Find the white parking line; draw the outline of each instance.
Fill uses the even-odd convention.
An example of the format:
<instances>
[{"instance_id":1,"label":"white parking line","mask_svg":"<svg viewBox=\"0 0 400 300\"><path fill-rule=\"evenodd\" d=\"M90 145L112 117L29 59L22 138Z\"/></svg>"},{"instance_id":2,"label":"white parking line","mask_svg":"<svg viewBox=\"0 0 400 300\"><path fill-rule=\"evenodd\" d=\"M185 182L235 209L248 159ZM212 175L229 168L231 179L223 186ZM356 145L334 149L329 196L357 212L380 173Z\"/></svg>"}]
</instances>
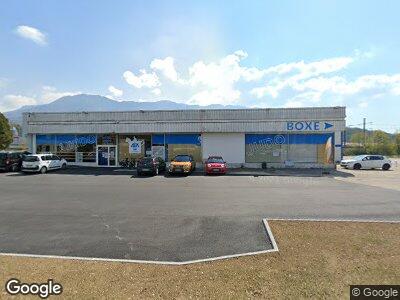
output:
<instances>
[{"instance_id":1,"label":"white parking line","mask_svg":"<svg viewBox=\"0 0 400 300\"><path fill-rule=\"evenodd\" d=\"M273 248L272 249L236 254L214 257L203 259L194 260L178 262L170 261L139 260L123 259L98 258L92 257L63 256L53 255L24 254L14 253L0 253L0 256L14 256L18 257L41 258L46 258L63 259L74 260L97 261L112 262L135 263L153 264L170 265L185 265L189 264L207 262L225 259L232 258L254 255L279 251L275 240L267 220L263 218L262 223L271 242Z\"/></svg>"},{"instance_id":2,"label":"white parking line","mask_svg":"<svg viewBox=\"0 0 400 300\"><path fill-rule=\"evenodd\" d=\"M400 220L388 220L368 219L350 219L330 218L268 218L263 220L274 221L300 221L321 222L349 222L368 223L400 223Z\"/></svg>"}]
</instances>

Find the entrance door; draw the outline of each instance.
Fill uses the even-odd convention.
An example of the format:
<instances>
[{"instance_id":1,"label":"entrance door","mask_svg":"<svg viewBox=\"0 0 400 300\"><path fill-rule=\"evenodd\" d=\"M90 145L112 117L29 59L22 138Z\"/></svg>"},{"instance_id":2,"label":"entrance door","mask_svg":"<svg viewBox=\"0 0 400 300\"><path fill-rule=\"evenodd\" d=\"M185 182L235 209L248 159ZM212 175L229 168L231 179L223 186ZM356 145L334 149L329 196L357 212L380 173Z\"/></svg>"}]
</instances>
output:
<instances>
[{"instance_id":1,"label":"entrance door","mask_svg":"<svg viewBox=\"0 0 400 300\"><path fill-rule=\"evenodd\" d=\"M101 166L108 166L109 164L109 159L108 146L99 146L97 147L98 165Z\"/></svg>"},{"instance_id":2,"label":"entrance door","mask_svg":"<svg viewBox=\"0 0 400 300\"><path fill-rule=\"evenodd\" d=\"M101 166L116 166L116 146L97 146L97 151L98 165Z\"/></svg>"},{"instance_id":3,"label":"entrance door","mask_svg":"<svg viewBox=\"0 0 400 300\"><path fill-rule=\"evenodd\" d=\"M114 146L109 146L109 166L116 166L116 147Z\"/></svg>"}]
</instances>

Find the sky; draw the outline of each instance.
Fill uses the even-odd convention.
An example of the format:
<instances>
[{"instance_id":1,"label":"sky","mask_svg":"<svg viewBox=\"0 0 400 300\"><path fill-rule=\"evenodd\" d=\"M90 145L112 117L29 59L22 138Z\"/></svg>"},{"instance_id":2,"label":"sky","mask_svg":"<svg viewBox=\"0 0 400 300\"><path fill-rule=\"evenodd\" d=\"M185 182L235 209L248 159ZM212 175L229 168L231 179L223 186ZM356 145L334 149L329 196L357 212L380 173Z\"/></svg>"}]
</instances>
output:
<instances>
[{"instance_id":1,"label":"sky","mask_svg":"<svg viewBox=\"0 0 400 300\"><path fill-rule=\"evenodd\" d=\"M238 105L249 107L269 107L347 106L347 125L360 125L366 117L369 129L381 129L392 132L400 129L400 1L281 1L98 1L58 1L2 0L0 6L0 111L14 110L24 105L49 103L62 96L83 93L104 95L118 101L126 100L147 101L169 100L183 103L205 105L211 104Z\"/></svg>"}]
</instances>

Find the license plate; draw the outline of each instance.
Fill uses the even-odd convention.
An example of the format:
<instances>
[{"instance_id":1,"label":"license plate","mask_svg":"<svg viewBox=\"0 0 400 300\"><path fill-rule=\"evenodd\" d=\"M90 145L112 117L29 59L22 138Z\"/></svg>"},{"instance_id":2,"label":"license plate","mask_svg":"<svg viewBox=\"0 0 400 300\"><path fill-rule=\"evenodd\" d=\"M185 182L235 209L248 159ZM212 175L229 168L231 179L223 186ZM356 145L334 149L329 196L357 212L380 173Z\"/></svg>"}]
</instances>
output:
<instances>
[{"instance_id":1,"label":"license plate","mask_svg":"<svg viewBox=\"0 0 400 300\"><path fill-rule=\"evenodd\" d=\"M142 171L149 171L149 169L147 168L143 168Z\"/></svg>"},{"instance_id":2,"label":"license plate","mask_svg":"<svg viewBox=\"0 0 400 300\"><path fill-rule=\"evenodd\" d=\"M214 172L219 172L221 170L219 169L213 169Z\"/></svg>"},{"instance_id":3,"label":"license plate","mask_svg":"<svg viewBox=\"0 0 400 300\"><path fill-rule=\"evenodd\" d=\"M178 172L182 172L184 170L181 168L176 168L175 171Z\"/></svg>"}]
</instances>

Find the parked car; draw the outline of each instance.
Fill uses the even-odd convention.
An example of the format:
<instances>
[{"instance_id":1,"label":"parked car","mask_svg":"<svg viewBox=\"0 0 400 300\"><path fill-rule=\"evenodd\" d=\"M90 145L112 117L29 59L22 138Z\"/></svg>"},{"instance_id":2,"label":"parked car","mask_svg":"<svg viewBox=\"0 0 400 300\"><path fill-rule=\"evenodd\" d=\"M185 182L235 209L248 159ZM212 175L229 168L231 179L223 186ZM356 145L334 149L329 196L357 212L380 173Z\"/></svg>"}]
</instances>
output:
<instances>
[{"instance_id":1,"label":"parked car","mask_svg":"<svg viewBox=\"0 0 400 300\"><path fill-rule=\"evenodd\" d=\"M157 175L161 172L162 172L166 170L166 164L164 160L162 158L158 157L146 157L139 159L137 162L137 175L139 176L145 173L152 173L153 175Z\"/></svg>"},{"instance_id":2,"label":"parked car","mask_svg":"<svg viewBox=\"0 0 400 300\"><path fill-rule=\"evenodd\" d=\"M8 171L12 171L15 172L20 170L21 168L23 157L28 154L30 154L30 152L26 151L20 152L22 151L2 151L4 152L0 152L0 170Z\"/></svg>"},{"instance_id":3,"label":"parked car","mask_svg":"<svg viewBox=\"0 0 400 300\"><path fill-rule=\"evenodd\" d=\"M185 155L179 155L175 156L173 160L171 162L168 170L170 174L183 173L189 174L190 173L195 170L196 166L196 164L192 155L188 155L184 154Z\"/></svg>"},{"instance_id":4,"label":"parked car","mask_svg":"<svg viewBox=\"0 0 400 300\"><path fill-rule=\"evenodd\" d=\"M392 163L389 159L384 156L380 155L360 155L350 159L342 160L340 164L344 168L357 170L362 169L379 169L388 170L392 167Z\"/></svg>"},{"instance_id":5,"label":"parked car","mask_svg":"<svg viewBox=\"0 0 400 300\"><path fill-rule=\"evenodd\" d=\"M205 169L205 174L226 174L227 168L226 163L221 156L210 156L205 162L204 171Z\"/></svg>"},{"instance_id":6,"label":"parked car","mask_svg":"<svg viewBox=\"0 0 400 300\"><path fill-rule=\"evenodd\" d=\"M50 170L59 169L67 169L67 161L61 157L48 153L50 154L38 154L26 155L23 160L22 165L22 169L21 167L22 172L39 172L43 174Z\"/></svg>"}]
</instances>

